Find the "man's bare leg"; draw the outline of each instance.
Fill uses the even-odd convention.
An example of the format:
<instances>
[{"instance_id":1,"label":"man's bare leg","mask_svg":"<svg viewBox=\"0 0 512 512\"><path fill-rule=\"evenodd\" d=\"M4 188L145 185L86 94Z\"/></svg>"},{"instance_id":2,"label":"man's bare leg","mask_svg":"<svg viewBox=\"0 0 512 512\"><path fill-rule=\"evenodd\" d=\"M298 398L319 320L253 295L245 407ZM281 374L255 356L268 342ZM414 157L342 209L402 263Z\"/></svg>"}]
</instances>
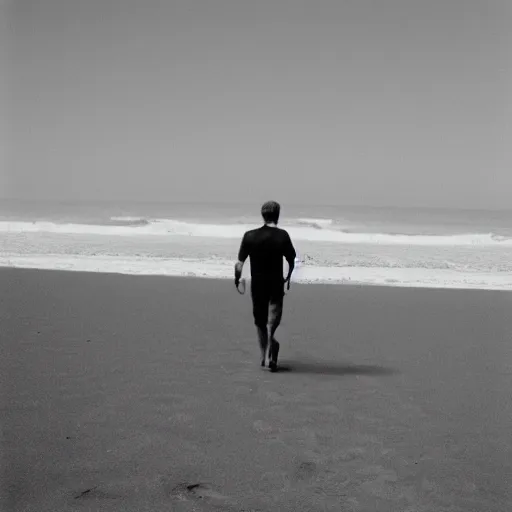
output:
<instances>
[{"instance_id":1,"label":"man's bare leg","mask_svg":"<svg viewBox=\"0 0 512 512\"><path fill-rule=\"evenodd\" d=\"M269 368L273 371L277 369L277 363L280 345L278 341L275 338L275 333L281 322L282 314L282 301L276 303L271 303L269 310L269 316L268 333L267 338L270 346L269 349Z\"/></svg>"},{"instance_id":2,"label":"man's bare leg","mask_svg":"<svg viewBox=\"0 0 512 512\"><path fill-rule=\"evenodd\" d=\"M256 326L257 330L258 337L261 353L261 366L265 366L266 356L268 345L268 332L266 326L262 327L263 326Z\"/></svg>"}]
</instances>

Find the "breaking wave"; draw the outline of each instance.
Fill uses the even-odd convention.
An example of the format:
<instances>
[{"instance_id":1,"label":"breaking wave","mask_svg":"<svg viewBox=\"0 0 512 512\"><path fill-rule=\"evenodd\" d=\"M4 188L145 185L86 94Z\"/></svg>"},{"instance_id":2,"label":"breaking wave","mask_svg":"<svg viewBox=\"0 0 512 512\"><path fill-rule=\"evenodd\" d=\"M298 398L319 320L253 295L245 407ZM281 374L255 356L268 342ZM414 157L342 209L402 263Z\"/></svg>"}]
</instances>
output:
<instances>
[{"instance_id":1,"label":"breaking wave","mask_svg":"<svg viewBox=\"0 0 512 512\"><path fill-rule=\"evenodd\" d=\"M314 218L300 218L295 221L298 225L303 226L312 227L316 229L324 229L334 224L334 222L332 219ZM294 221L292 219L291 224L293 225Z\"/></svg>"},{"instance_id":2,"label":"breaking wave","mask_svg":"<svg viewBox=\"0 0 512 512\"><path fill-rule=\"evenodd\" d=\"M42 221L0 221L0 233L49 233L73 235L122 236L136 237L141 236L184 236L214 238L238 239L248 230L258 226L260 224L215 224L186 222L172 219L147 219L140 217L112 217L107 224L94 224L62 223ZM431 246L501 246L512 247L512 239L490 233L472 233L452 235L413 235L382 233L368 233L346 232L339 230L331 219L297 219L284 225L294 240L348 244Z\"/></svg>"},{"instance_id":3,"label":"breaking wave","mask_svg":"<svg viewBox=\"0 0 512 512\"><path fill-rule=\"evenodd\" d=\"M145 226L150 224L150 221L145 218L141 217L131 217L127 216L125 217L111 217L109 224L113 225L122 226Z\"/></svg>"}]
</instances>

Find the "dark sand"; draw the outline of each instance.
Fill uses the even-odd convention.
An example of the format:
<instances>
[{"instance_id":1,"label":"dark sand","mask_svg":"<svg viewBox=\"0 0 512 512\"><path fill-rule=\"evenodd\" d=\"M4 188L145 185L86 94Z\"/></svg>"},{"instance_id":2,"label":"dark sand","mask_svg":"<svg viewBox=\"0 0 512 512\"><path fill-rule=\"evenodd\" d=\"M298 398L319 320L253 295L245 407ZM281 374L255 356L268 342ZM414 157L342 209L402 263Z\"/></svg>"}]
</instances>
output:
<instances>
[{"instance_id":1,"label":"dark sand","mask_svg":"<svg viewBox=\"0 0 512 512\"><path fill-rule=\"evenodd\" d=\"M230 281L6 270L0 270L1 365L1 509L7 511L270 511L509 512L512 508L512 293L293 285L278 338L281 342L281 361L289 370L274 375L259 367L259 353L252 323L249 295L239 296Z\"/></svg>"}]
</instances>

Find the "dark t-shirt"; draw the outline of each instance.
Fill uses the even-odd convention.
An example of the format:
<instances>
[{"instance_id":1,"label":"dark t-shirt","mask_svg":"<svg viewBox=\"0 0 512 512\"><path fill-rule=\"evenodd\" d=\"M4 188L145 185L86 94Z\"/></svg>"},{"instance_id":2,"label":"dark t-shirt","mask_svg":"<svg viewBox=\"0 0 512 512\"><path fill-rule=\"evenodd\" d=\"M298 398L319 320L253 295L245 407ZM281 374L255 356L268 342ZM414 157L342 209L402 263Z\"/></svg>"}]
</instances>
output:
<instances>
[{"instance_id":1,"label":"dark t-shirt","mask_svg":"<svg viewBox=\"0 0 512 512\"><path fill-rule=\"evenodd\" d=\"M238 257L239 261L244 262L250 256L251 274L252 279L276 280L278 281L283 279L283 256L290 263L294 262L296 256L296 252L291 241L289 234L285 230L275 227L265 226L246 232L242 240Z\"/></svg>"}]
</instances>

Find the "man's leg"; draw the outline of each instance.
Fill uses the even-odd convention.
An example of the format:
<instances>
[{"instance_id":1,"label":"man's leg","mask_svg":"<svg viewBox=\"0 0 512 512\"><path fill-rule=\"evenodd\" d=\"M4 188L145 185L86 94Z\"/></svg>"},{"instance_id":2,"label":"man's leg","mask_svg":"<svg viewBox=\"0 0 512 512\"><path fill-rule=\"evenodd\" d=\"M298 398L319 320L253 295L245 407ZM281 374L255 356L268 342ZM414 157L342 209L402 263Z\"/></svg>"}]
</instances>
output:
<instances>
[{"instance_id":1,"label":"man's leg","mask_svg":"<svg viewBox=\"0 0 512 512\"><path fill-rule=\"evenodd\" d=\"M270 344L270 358L269 367L273 370L277 369L277 363L280 345L278 341L275 338L275 333L281 322L283 305L283 297L278 296L271 301L269 311L268 336L267 338Z\"/></svg>"},{"instance_id":2,"label":"man's leg","mask_svg":"<svg viewBox=\"0 0 512 512\"><path fill-rule=\"evenodd\" d=\"M261 354L261 366L265 366L265 362L268 345L268 332L267 328L268 316L268 299L262 288L252 283L252 293L253 311L254 321L257 331Z\"/></svg>"},{"instance_id":3,"label":"man's leg","mask_svg":"<svg viewBox=\"0 0 512 512\"><path fill-rule=\"evenodd\" d=\"M268 345L268 335L266 326L256 325L258 339L260 347L261 355L261 367L265 366L265 362L267 349Z\"/></svg>"}]
</instances>

